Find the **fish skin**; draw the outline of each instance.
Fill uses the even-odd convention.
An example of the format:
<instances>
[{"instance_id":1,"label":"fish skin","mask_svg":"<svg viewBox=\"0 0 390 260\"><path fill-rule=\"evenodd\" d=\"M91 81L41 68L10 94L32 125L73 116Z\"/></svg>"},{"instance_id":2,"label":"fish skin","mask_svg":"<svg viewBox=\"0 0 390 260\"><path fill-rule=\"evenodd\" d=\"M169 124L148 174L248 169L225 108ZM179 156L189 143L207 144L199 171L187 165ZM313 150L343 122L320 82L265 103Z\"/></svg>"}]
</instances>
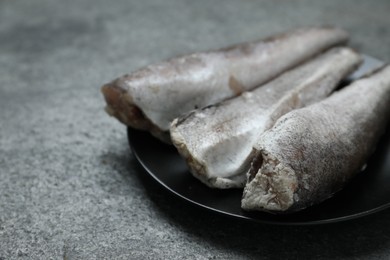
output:
<instances>
[{"instance_id":1,"label":"fish skin","mask_svg":"<svg viewBox=\"0 0 390 260\"><path fill-rule=\"evenodd\" d=\"M344 187L347 182L362 169L369 157L373 152L379 139L384 132L390 115L390 66L388 66L368 77L358 80L322 101L307 107L293 111L280 118L272 129L264 133L254 148L256 156L248 173L248 182L244 190L241 207L246 210L254 210L267 211L275 213L297 211L322 202Z\"/></svg>"},{"instance_id":2,"label":"fish skin","mask_svg":"<svg viewBox=\"0 0 390 260\"><path fill-rule=\"evenodd\" d=\"M238 95L243 92L254 88L270 80L285 71L334 46L345 44L348 39L348 34L341 29L329 27L299 29L274 36L256 42L239 44L226 48L214 51L196 53L175 58L140 69L130 74L125 75L105 85L101 89L107 104L106 111L123 123L134 128L149 131L155 136L169 143L169 136L168 132L170 124L174 118L181 116L194 109L204 107Z\"/></svg>"},{"instance_id":3,"label":"fish skin","mask_svg":"<svg viewBox=\"0 0 390 260\"><path fill-rule=\"evenodd\" d=\"M175 119L171 126L171 139L181 155L185 158L192 174L208 186L221 189L232 188L244 188L246 181L246 174L252 160L252 148L256 141L263 132L272 127L278 118L291 110L305 106L323 99L329 95L338 85L340 81L356 69L361 62L361 56L349 48L339 46L285 73L261 87L249 92L245 92L240 96L222 102L193 112L183 118Z\"/></svg>"}]
</instances>

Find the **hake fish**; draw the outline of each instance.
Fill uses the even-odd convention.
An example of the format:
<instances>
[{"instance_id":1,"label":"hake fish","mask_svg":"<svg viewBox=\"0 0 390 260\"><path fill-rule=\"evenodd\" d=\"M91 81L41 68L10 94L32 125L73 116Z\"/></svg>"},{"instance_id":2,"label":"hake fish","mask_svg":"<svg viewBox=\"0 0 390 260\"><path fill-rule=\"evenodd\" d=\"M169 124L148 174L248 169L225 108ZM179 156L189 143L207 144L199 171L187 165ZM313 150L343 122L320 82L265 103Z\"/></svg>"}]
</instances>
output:
<instances>
[{"instance_id":1,"label":"hake fish","mask_svg":"<svg viewBox=\"0 0 390 260\"><path fill-rule=\"evenodd\" d=\"M250 90L270 80L283 72L312 57L332 47L346 43L348 39L347 33L341 29L328 27L299 29L271 37L267 39L251 43L245 43L214 51L196 53L171 59L167 61L152 65L123 76L103 86L101 90L107 103L106 111L123 123L131 127L148 131L160 139L169 142L169 127L172 120L194 109L204 107L238 95L246 90Z\"/></svg>"},{"instance_id":2,"label":"hake fish","mask_svg":"<svg viewBox=\"0 0 390 260\"><path fill-rule=\"evenodd\" d=\"M278 118L290 111L324 99L337 87L340 81L356 69L361 62L361 56L347 47L339 47L330 50L299 66L285 73L261 87L249 92L245 92L239 96L205 108L193 111L183 117L174 120L170 128L172 142L177 148L179 152L186 160L191 173L208 186L218 188L243 188L246 182L246 172L249 168L252 157L252 148L256 141L263 132L272 127Z\"/></svg>"},{"instance_id":3,"label":"hake fish","mask_svg":"<svg viewBox=\"0 0 390 260\"><path fill-rule=\"evenodd\" d=\"M248 182L244 190L241 205L243 209L276 212L293 212L323 201L344 187L353 176L358 173L374 150L380 137L384 133L386 125L390 115L390 65L368 77L358 80L322 101L307 107L293 111L280 118L272 129L263 134L255 147L256 156L248 173Z\"/></svg>"}]
</instances>

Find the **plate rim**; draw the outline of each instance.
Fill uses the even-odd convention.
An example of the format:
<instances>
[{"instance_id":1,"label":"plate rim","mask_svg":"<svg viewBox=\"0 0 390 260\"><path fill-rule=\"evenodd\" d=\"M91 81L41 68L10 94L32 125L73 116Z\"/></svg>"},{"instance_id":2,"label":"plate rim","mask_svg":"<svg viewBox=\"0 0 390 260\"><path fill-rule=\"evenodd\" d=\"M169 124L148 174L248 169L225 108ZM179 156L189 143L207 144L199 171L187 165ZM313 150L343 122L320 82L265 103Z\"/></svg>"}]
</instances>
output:
<instances>
[{"instance_id":1,"label":"plate rim","mask_svg":"<svg viewBox=\"0 0 390 260\"><path fill-rule=\"evenodd\" d=\"M270 220L266 220L224 211L223 210L214 208L196 201L180 193L169 186L151 171L147 165L146 166L138 152L133 145L134 141L132 138L132 132L144 132L127 126L127 136L129 145L134 156L143 169L149 176L172 194L184 201L188 202L197 207L220 214L231 217L234 217L244 221L249 221L266 224L281 225L293 225L297 226L326 224L342 222L361 218L384 210L390 207L390 201L386 203L364 211L344 216L330 218L326 219L307 221ZM363 76L367 74L367 72L363 70L370 66L369 71L373 71L387 64L386 63L369 55L362 53L361 55L364 61L361 66L346 79L346 82L350 82L354 78ZM390 130L390 121L389 123L386 132ZM371 66L366 64L371 62ZM150 138L155 138L150 135L149 133Z\"/></svg>"},{"instance_id":2,"label":"plate rim","mask_svg":"<svg viewBox=\"0 0 390 260\"><path fill-rule=\"evenodd\" d=\"M133 144L134 142L132 133L140 132L140 130L133 129L127 126L127 132L128 142L132 153L145 172L155 181L170 193L181 199L182 201L187 202L196 207L222 215L242 220L243 221L249 221L258 223L263 224L278 225L287 226L307 226L328 224L337 223L358 219L384 210L390 207L390 202L378 206L371 209L345 216L337 217L327 219L308 221L299 221L277 220L266 220L248 216L240 215L234 213L228 212L205 205L199 202L193 200L179 193L169 186L154 174L144 162L141 158L138 152L135 148ZM154 138L150 134L150 138Z\"/></svg>"}]
</instances>

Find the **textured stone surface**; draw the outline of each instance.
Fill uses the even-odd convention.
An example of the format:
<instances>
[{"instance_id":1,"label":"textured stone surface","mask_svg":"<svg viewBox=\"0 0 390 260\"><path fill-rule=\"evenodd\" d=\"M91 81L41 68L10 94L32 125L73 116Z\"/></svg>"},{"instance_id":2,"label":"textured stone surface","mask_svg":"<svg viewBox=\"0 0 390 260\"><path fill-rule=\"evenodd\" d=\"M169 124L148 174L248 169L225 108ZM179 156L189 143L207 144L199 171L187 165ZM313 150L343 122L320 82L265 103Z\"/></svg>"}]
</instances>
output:
<instances>
[{"instance_id":1,"label":"textured stone surface","mask_svg":"<svg viewBox=\"0 0 390 260\"><path fill-rule=\"evenodd\" d=\"M0 259L236 259L309 258L325 259L342 258L373 259L388 258L390 254L390 210L357 220L325 226L299 227L272 226L241 222L199 210L173 198L143 174L129 150L124 127L102 111L104 105L99 89L100 85L120 75L152 62L188 52L208 49L257 38L290 28L305 25L333 24L346 28L352 35L351 45L365 53L390 62L390 4L389 0L367 1L310 1L306 0L256 1L181 1L177 0L161 1L104 1L0 0Z\"/></svg>"}]
</instances>

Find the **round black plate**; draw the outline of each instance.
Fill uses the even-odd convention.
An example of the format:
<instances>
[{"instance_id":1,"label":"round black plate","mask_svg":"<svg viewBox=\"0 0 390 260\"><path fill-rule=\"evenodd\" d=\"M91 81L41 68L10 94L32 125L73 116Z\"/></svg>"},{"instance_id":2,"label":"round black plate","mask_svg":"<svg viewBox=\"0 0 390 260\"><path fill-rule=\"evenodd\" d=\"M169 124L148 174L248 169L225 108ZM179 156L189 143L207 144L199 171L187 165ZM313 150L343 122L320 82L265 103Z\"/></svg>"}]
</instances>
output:
<instances>
[{"instance_id":1,"label":"round black plate","mask_svg":"<svg viewBox=\"0 0 390 260\"><path fill-rule=\"evenodd\" d=\"M298 225L336 222L364 216L390 207L390 129L388 129L380 141L376 151L368 161L366 169L357 176L341 191L332 198L322 203L297 213L285 215L276 215L259 212L245 212L240 207L240 203L242 190L238 189L226 190L219 190L209 188L193 177L189 172L184 160L179 155L174 147L163 143L153 137L148 133L128 128L129 143L135 156L146 171L151 176L164 187L186 201L204 208L237 218L264 223ZM365 56L365 64L359 72L354 74L352 78L358 77L379 64L376 60Z\"/></svg>"}]
</instances>

